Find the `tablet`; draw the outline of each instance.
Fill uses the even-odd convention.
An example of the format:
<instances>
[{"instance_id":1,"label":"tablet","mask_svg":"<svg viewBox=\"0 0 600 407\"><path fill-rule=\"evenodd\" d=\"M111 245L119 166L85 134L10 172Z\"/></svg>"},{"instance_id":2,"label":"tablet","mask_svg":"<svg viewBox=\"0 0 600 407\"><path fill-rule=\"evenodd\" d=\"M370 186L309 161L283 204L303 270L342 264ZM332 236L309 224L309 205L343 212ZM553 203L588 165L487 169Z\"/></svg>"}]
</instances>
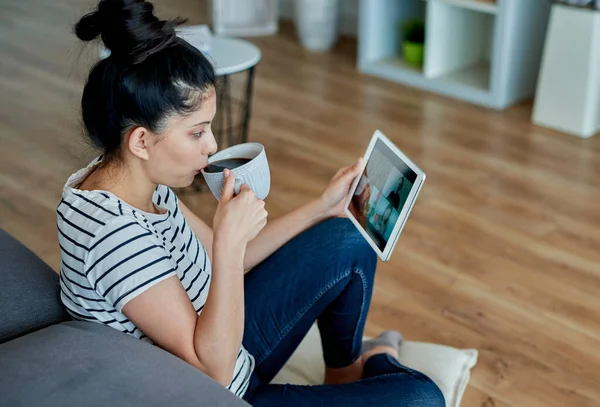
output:
<instances>
[{"instance_id":1,"label":"tablet","mask_svg":"<svg viewBox=\"0 0 600 407\"><path fill-rule=\"evenodd\" d=\"M388 261L409 215L420 190L425 180L425 173L403 153L385 136L377 129L371 139L364 157L366 164L364 171L354 182L351 188L346 207L346 214L369 243L383 261Z\"/></svg>"}]
</instances>

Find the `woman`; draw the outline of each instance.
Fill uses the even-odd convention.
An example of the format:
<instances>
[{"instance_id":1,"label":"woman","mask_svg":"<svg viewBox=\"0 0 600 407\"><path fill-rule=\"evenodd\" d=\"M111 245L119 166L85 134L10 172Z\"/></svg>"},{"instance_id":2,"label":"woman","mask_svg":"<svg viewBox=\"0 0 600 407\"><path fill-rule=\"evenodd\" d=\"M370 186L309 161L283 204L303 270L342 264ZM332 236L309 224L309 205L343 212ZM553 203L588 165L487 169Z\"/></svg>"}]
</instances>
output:
<instances>
[{"instance_id":1,"label":"woman","mask_svg":"<svg viewBox=\"0 0 600 407\"><path fill-rule=\"evenodd\" d=\"M389 332L361 348L361 339L372 292L377 257L348 221L339 217L352 180L362 171L362 162L339 171L319 199L267 225L264 203L246 186L234 197L234 178L227 175L211 229L179 201L171 188L188 186L217 148L210 126L216 110L215 78L212 66L199 51L175 36L174 28L180 21L162 22L153 15L151 3L138 0L102 0L95 11L83 17L76 26L76 35L87 42L100 36L112 55L93 66L82 96L83 120L89 137L102 151L101 157L68 178L58 210L58 226L61 251L61 299L74 318L98 322L153 343L197 368L256 406L313 405L443 406L443 396L429 378L396 362L398 337ZM304 387L268 384L318 318L327 368L325 385Z\"/></svg>"}]
</instances>

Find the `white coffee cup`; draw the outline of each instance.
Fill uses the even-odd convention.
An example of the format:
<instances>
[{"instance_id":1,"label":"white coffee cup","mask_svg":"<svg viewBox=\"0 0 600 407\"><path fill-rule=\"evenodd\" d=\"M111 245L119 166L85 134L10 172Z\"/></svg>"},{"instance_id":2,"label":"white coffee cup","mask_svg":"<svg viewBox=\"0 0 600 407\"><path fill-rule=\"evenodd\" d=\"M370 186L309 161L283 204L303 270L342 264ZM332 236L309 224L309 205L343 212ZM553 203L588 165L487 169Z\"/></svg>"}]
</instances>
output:
<instances>
[{"instance_id":1,"label":"white coffee cup","mask_svg":"<svg viewBox=\"0 0 600 407\"><path fill-rule=\"evenodd\" d=\"M259 199L263 200L268 196L270 189L270 172L264 146L259 143L251 142L232 146L216 153L209 158L209 164L219 161L238 158L247 159L251 161L230 170L235 178L235 193L238 194L242 184L248 185ZM224 175L222 171L218 172L208 172L201 170L202 174L209 188L218 201L221 198L224 180Z\"/></svg>"}]
</instances>

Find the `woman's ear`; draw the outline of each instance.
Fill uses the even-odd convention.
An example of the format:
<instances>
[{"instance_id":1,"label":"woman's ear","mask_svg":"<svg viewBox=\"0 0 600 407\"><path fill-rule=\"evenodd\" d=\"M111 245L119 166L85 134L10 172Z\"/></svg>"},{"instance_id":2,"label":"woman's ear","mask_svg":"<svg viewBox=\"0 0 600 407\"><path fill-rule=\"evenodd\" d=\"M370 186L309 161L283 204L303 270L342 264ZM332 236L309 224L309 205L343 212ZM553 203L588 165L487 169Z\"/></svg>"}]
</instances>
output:
<instances>
[{"instance_id":1,"label":"woman's ear","mask_svg":"<svg viewBox=\"0 0 600 407\"><path fill-rule=\"evenodd\" d=\"M127 138L127 147L130 152L134 155L144 160L148 160L149 156L147 147L149 146L150 138L152 136L146 128L142 127L137 127L129 131Z\"/></svg>"}]
</instances>

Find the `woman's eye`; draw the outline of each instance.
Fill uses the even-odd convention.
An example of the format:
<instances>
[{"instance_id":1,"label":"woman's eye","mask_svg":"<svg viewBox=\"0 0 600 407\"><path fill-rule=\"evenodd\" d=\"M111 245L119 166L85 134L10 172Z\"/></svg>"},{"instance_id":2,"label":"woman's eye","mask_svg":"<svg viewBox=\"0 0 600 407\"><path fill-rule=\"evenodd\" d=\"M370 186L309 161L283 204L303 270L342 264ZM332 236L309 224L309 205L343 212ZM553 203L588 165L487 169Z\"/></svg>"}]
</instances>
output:
<instances>
[{"instance_id":1,"label":"woman's eye","mask_svg":"<svg viewBox=\"0 0 600 407\"><path fill-rule=\"evenodd\" d=\"M205 132L206 131L202 131L198 132L192 133L192 136L195 138L201 138L202 136Z\"/></svg>"}]
</instances>

